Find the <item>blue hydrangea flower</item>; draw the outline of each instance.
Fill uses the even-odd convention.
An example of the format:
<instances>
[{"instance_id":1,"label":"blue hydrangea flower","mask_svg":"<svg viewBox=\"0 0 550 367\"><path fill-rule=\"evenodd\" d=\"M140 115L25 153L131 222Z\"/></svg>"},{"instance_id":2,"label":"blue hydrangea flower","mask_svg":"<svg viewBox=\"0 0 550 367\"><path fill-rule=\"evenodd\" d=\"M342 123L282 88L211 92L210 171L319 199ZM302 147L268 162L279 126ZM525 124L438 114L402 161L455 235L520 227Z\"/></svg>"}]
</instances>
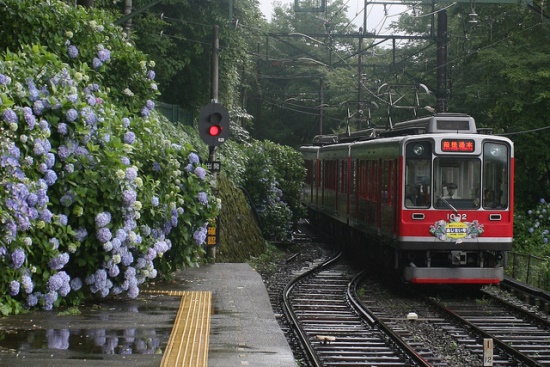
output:
<instances>
[{"instance_id":1,"label":"blue hydrangea flower","mask_svg":"<svg viewBox=\"0 0 550 367\"><path fill-rule=\"evenodd\" d=\"M34 285L31 277L27 275L23 275L21 279L21 283L24 289L24 290L27 294L31 294L34 288Z\"/></svg>"},{"instance_id":2,"label":"blue hydrangea flower","mask_svg":"<svg viewBox=\"0 0 550 367\"><path fill-rule=\"evenodd\" d=\"M10 294L11 296L15 296L19 294L20 288L20 283L16 280L14 280L10 282Z\"/></svg>"},{"instance_id":3,"label":"blue hydrangea flower","mask_svg":"<svg viewBox=\"0 0 550 367\"><path fill-rule=\"evenodd\" d=\"M6 85L7 83L7 77L3 74L0 73L0 85Z\"/></svg>"},{"instance_id":4,"label":"blue hydrangea flower","mask_svg":"<svg viewBox=\"0 0 550 367\"><path fill-rule=\"evenodd\" d=\"M124 127L127 128L130 126L130 122L129 118L126 118L126 117L121 120L123 121L121 121Z\"/></svg>"},{"instance_id":5,"label":"blue hydrangea flower","mask_svg":"<svg viewBox=\"0 0 550 367\"><path fill-rule=\"evenodd\" d=\"M157 207L159 204L159 198L155 196L154 195L151 199L151 204L155 207Z\"/></svg>"},{"instance_id":6,"label":"blue hydrangea flower","mask_svg":"<svg viewBox=\"0 0 550 367\"><path fill-rule=\"evenodd\" d=\"M207 235L207 231L206 227L200 227L199 229L194 232L193 237L197 245L201 245L205 242Z\"/></svg>"},{"instance_id":7,"label":"blue hydrangea flower","mask_svg":"<svg viewBox=\"0 0 550 367\"><path fill-rule=\"evenodd\" d=\"M79 227L75 232L75 238L80 242L81 242L86 238L88 234L86 229L82 227Z\"/></svg>"},{"instance_id":8,"label":"blue hydrangea flower","mask_svg":"<svg viewBox=\"0 0 550 367\"><path fill-rule=\"evenodd\" d=\"M70 257L68 253L62 253L50 259L48 266L53 270L59 270L63 268L69 261Z\"/></svg>"},{"instance_id":9,"label":"blue hydrangea flower","mask_svg":"<svg viewBox=\"0 0 550 367\"><path fill-rule=\"evenodd\" d=\"M131 190L125 190L123 193L123 201L124 205L128 207L130 206L136 201L137 197L137 193Z\"/></svg>"},{"instance_id":10,"label":"blue hydrangea flower","mask_svg":"<svg viewBox=\"0 0 550 367\"><path fill-rule=\"evenodd\" d=\"M26 258L24 251L18 248L16 249L15 249L11 255L14 270L15 269L20 269L23 264Z\"/></svg>"},{"instance_id":11,"label":"blue hydrangea flower","mask_svg":"<svg viewBox=\"0 0 550 367\"><path fill-rule=\"evenodd\" d=\"M77 291L81 289L83 284L81 279L77 277L78 278L75 278L71 279L70 283L70 287L75 291Z\"/></svg>"},{"instance_id":12,"label":"blue hydrangea flower","mask_svg":"<svg viewBox=\"0 0 550 367\"><path fill-rule=\"evenodd\" d=\"M96 215L95 222L97 227L100 228L104 227L110 223L112 218L111 213L107 212L103 212Z\"/></svg>"},{"instance_id":13,"label":"blue hydrangea flower","mask_svg":"<svg viewBox=\"0 0 550 367\"><path fill-rule=\"evenodd\" d=\"M206 176L206 170L202 167L197 167L194 171L194 172L197 176L199 179L204 180Z\"/></svg>"},{"instance_id":14,"label":"blue hydrangea flower","mask_svg":"<svg viewBox=\"0 0 550 367\"><path fill-rule=\"evenodd\" d=\"M96 234L97 239L101 242L99 243L106 243L106 242L111 240L112 236L111 231L108 229L110 228L103 227L98 230Z\"/></svg>"},{"instance_id":15,"label":"blue hydrangea flower","mask_svg":"<svg viewBox=\"0 0 550 367\"><path fill-rule=\"evenodd\" d=\"M100 61L101 60L103 62L110 60L110 50L106 49L103 49L97 52L99 53L97 54Z\"/></svg>"},{"instance_id":16,"label":"blue hydrangea flower","mask_svg":"<svg viewBox=\"0 0 550 367\"><path fill-rule=\"evenodd\" d=\"M36 100L33 104L33 111L35 115L40 116L44 111L46 107L43 101L41 100Z\"/></svg>"},{"instance_id":17,"label":"blue hydrangea flower","mask_svg":"<svg viewBox=\"0 0 550 367\"><path fill-rule=\"evenodd\" d=\"M2 116L4 120L8 123L16 123L18 122L18 118L16 113L10 108L8 108L3 112Z\"/></svg>"},{"instance_id":18,"label":"blue hydrangea flower","mask_svg":"<svg viewBox=\"0 0 550 367\"><path fill-rule=\"evenodd\" d=\"M137 175L137 170L133 167L128 167L125 172L125 177L129 182L133 182L136 179Z\"/></svg>"},{"instance_id":19,"label":"blue hydrangea flower","mask_svg":"<svg viewBox=\"0 0 550 367\"><path fill-rule=\"evenodd\" d=\"M72 45L70 45L67 51L70 58L73 59L77 57L79 53L78 48L76 46Z\"/></svg>"},{"instance_id":20,"label":"blue hydrangea flower","mask_svg":"<svg viewBox=\"0 0 550 367\"><path fill-rule=\"evenodd\" d=\"M156 75L155 71L151 70L149 70L148 73L148 79L153 80L155 79Z\"/></svg>"},{"instance_id":21,"label":"blue hydrangea flower","mask_svg":"<svg viewBox=\"0 0 550 367\"><path fill-rule=\"evenodd\" d=\"M188 158L190 163L194 164L198 164L200 161L200 157L195 153L193 152L189 154Z\"/></svg>"},{"instance_id":22,"label":"blue hydrangea flower","mask_svg":"<svg viewBox=\"0 0 550 367\"><path fill-rule=\"evenodd\" d=\"M134 133L130 131L128 132L126 132L124 136L124 142L128 144L133 144L135 141L135 133Z\"/></svg>"},{"instance_id":23,"label":"blue hydrangea flower","mask_svg":"<svg viewBox=\"0 0 550 367\"><path fill-rule=\"evenodd\" d=\"M44 176L44 178L48 186L52 186L57 180L57 174L52 170L47 170Z\"/></svg>"},{"instance_id":24,"label":"blue hydrangea flower","mask_svg":"<svg viewBox=\"0 0 550 367\"><path fill-rule=\"evenodd\" d=\"M207 205L208 203L208 198L206 193L204 192L199 192L197 196L198 200L201 205Z\"/></svg>"}]
</instances>

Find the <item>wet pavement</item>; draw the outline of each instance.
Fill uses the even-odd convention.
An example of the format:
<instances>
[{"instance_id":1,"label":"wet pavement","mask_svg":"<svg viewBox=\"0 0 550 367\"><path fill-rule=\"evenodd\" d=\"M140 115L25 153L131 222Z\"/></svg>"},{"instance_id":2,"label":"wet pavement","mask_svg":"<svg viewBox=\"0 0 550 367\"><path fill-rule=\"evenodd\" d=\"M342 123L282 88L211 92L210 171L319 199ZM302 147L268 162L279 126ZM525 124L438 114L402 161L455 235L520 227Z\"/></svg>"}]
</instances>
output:
<instances>
[{"instance_id":1,"label":"wet pavement","mask_svg":"<svg viewBox=\"0 0 550 367\"><path fill-rule=\"evenodd\" d=\"M148 294L144 290L136 300L116 299L94 303L78 309L82 312L77 315L58 315L58 311L40 311L27 314L0 318L0 366L83 367L114 367L118 366L147 367L159 367L182 297L159 294ZM214 312L211 319L208 367L244 366L293 367L297 366L287 342L275 319L268 296L260 276L247 264L211 264L177 273L173 281L150 286L155 290L198 291L212 291Z\"/></svg>"}]
</instances>

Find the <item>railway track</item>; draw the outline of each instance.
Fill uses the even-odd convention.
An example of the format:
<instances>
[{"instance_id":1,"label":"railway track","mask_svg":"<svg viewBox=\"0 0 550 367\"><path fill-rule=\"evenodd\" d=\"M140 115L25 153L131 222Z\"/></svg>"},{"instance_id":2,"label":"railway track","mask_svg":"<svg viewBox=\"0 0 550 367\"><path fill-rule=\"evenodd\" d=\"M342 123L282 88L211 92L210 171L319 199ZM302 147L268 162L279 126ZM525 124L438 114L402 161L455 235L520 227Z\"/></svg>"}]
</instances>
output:
<instances>
[{"instance_id":1,"label":"railway track","mask_svg":"<svg viewBox=\"0 0 550 367\"><path fill-rule=\"evenodd\" d=\"M358 312L351 304L357 305L352 296L357 282L356 271L337 256L322 264L300 275L287 285L283 293L284 309L308 357L310 364L315 367L330 366L433 366L418 354L399 337L365 310Z\"/></svg>"},{"instance_id":2,"label":"railway track","mask_svg":"<svg viewBox=\"0 0 550 367\"><path fill-rule=\"evenodd\" d=\"M493 366L515 366L520 363L526 366L550 366L550 321L534 314L523 308L504 303L485 292L484 299L478 299L450 297L446 297L435 299L431 298L430 303L447 316L451 318L457 323L468 328L470 332L485 339L492 339L497 352L493 359Z\"/></svg>"}]
</instances>

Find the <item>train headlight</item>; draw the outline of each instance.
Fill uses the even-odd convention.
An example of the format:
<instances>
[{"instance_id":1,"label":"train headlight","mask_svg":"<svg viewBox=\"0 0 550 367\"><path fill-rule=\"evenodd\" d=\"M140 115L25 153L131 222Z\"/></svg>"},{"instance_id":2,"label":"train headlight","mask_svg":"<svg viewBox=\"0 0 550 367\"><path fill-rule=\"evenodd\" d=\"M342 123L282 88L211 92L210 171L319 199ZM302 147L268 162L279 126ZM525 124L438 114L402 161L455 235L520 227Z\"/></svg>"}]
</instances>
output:
<instances>
[{"instance_id":1,"label":"train headlight","mask_svg":"<svg viewBox=\"0 0 550 367\"><path fill-rule=\"evenodd\" d=\"M413 151L415 155L420 156L424 153L424 147L425 146L418 144L413 147Z\"/></svg>"},{"instance_id":2,"label":"train headlight","mask_svg":"<svg viewBox=\"0 0 550 367\"><path fill-rule=\"evenodd\" d=\"M490 153L492 156L497 157L501 155L501 148L502 147L493 145L493 146L490 147Z\"/></svg>"}]
</instances>

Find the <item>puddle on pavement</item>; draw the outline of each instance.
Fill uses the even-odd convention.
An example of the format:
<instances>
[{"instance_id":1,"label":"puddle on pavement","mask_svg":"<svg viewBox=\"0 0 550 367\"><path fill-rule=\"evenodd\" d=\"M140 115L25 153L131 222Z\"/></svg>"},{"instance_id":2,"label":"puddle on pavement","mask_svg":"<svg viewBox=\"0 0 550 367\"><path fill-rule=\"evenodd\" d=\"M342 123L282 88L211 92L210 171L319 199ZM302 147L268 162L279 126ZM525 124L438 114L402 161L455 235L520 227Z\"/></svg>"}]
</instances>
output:
<instances>
[{"instance_id":1,"label":"puddle on pavement","mask_svg":"<svg viewBox=\"0 0 550 367\"><path fill-rule=\"evenodd\" d=\"M0 320L0 352L31 353L35 350L58 350L70 351L85 355L104 354L114 355L145 354L162 353L167 345L179 303L177 298L161 298L155 299L149 297L143 300L105 302L81 308L81 314L60 316L56 313L42 312L31 313L24 315L17 315Z\"/></svg>"},{"instance_id":2,"label":"puddle on pavement","mask_svg":"<svg viewBox=\"0 0 550 367\"><path fill-rule=\"evenodd\" d=\"M81 330L77 329L48 329L44 330L13 330L8 333L0 333L0 349L6 349L21 352L39 349L68 350L85 354L154 354L164 350L171 330L133 329L114 330L98 329Z\"/></svg>"}]
</instances>

